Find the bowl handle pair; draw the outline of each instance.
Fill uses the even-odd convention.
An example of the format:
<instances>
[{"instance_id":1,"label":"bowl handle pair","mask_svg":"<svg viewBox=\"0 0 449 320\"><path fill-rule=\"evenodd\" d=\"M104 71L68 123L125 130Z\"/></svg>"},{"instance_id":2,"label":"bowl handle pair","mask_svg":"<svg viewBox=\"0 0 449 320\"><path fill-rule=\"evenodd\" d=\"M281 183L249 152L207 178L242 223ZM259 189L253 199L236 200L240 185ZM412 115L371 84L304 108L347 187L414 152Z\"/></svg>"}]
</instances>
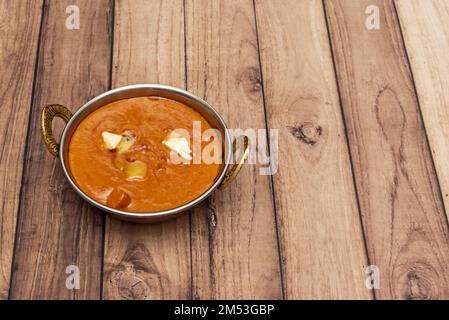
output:
<instances>
[{"instance_id":1,"label":"bowl handle pair","mask_svg":"<svg viewBox=\"0 0 449 320\"><path fill-rule=\"evenodd\" d=\"M41 131L45 143L47 148L52 155L59 158L59 154L60 146L56 141L53 135L52 126L53 119L56 117L62 118L66 123L69 121L72 116L71 111L63 105L55 104L45 106L42 111L41 118Z\"/></svg>"},{"instance_id":2,"label":"bowl handle pair","mask_svg":"<svg viewBox=\"0 0 449 320\"><path fill-rule=\"evenodd\" d=\"M46 147L53 156L59 158L60 145L56 141L53 135L52 126L53 119L56 117L62 118L67 123L73 115L70 110L64 106L59 104L52 104L44 107L41 117L41 130ZM233 140L233 155L236 155L238 150L240 157L233 166L226 174L218 188L223 189L227 187L237 176L248 157L250 149L249 140L247 136L243 135Z\"/></svg>"}]
</instances>

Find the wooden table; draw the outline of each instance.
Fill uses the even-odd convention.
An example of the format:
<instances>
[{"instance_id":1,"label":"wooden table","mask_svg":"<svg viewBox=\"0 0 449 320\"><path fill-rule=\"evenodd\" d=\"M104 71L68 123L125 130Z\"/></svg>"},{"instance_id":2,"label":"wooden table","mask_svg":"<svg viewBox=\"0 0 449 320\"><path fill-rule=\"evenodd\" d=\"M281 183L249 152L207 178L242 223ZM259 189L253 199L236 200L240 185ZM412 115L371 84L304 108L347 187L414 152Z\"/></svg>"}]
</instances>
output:
<instances>
[{"instance_id":1,"label":"wooden table","mask_svg":"<svg viewBox=\"0 0 449 320\"><path fill-rule=\"evenodd\" d=\"M436 299L449 298L449 237L447 213L449 209L449 71L449 0L216 0L0 0L0 134L0 299L15 299L324 299ZM260 175L261 164L245 166L235 183L176 220L150 225L135 225L110 218L83 201L68 185L59 162L48 153L40 136L40 114L44 104L62 103L74 111L89 99L109 89L131 83L161 83L184 88L207 100L220 112L231 128L278 129L279 166L275 175ZM80 9L80 29L67 29L66 23L74 11L72 4ZM68 290L65 280L76 273L71 265L79 270L79 289ZM381 281L370 287L368 264ZM379 10L379 29L375 28L376 6ZM62 122L56 123L56 131L62 132Z\"/></svg>"}]
</instances>

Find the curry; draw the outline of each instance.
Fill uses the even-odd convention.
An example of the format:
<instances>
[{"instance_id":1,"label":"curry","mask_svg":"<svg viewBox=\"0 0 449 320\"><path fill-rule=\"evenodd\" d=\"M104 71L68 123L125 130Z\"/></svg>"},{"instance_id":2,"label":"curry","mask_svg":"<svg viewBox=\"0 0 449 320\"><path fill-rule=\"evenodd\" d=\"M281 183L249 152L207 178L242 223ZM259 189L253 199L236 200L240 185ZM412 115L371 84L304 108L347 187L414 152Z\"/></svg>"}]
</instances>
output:
<instances>
[{"instance_id":1,"label":"curry","mask_svg":"<svg viewBox=\"0 0 449 320\"><path fill-rule=\"evenodd\" d=\"M219 140L219 136L209 135L205 139L203 134L194 136L195 123L199 125L202 134L212 128L206 119L200 114L184 104L170 99L155 97L138 97L114 102L98 108L83 119L73 133L69 145L68 156L71 175L80 189L93 199L109 207L132 212L155 212L175 208L187 203L201 195L211 187L222 169L221 162L191 161L202 157L198 153L210 143ZM191 148L196 142L201 148ZM215 158L221 157L215 150Z\"/></svg>"}]
</instances>

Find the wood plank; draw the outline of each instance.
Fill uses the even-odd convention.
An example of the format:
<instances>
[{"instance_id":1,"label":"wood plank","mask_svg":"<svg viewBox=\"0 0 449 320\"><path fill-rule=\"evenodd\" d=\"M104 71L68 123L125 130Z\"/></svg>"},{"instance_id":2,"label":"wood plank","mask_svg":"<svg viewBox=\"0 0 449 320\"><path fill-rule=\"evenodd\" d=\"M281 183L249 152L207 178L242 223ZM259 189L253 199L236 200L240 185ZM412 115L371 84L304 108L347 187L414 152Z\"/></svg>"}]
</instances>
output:
<instances>
[{"instance_id":1,"label":"wood plank","mask_svg":"<svg viewBox=\"0 0 449 320\"><path fill-rule=\"evenodd\" d=\"M106 90L108 85L110 38L108 27L111 4L108 0L89 1L85 0L75 1L80 9L81 21L80 30L69 30L65 28L66 7L74 3L70 0L46 1L41 42L37 80L31 114L31 122L24 175L23 190L20 208L18 230L11 295L12 299L98 299L100 295L100 283L102 252L102 236L103 216L85 202L71 189L62 172L61 164L46 150L40 134L40 114L44 105L51 103L62 103L74 111L90 98ZM73 264L79 267L80 275L80 289L75 291L66 289L66 267ZM61 131L61 122L56 127Z\"/></svg>"},{"instance_id":2,"label":"wood plank","mask_svg":"<svg viewBox=\"0 0 449 320\"><path fill-rule=\"evenodd\" d=\"M329 21L338 78L351 149L357 186L363 217L370 261L380 269L380 289L376 291L376 297L382 299L400 299L449 298L449 277L446 270L449 262L449 234L435 174L415 94L393 2L381 0L364 0L360 1L326 1L326 11ZM377 5L380 9L380 30L368 30L365 26L367 5Z\"/></svg>"},{"instance_id":3,"label":"wood plank","mask_svg":"<svg viewBox=\"0 0 449 320\"><path fill-rule=\"evenodd\" d=\"M256 1L256 12L260 41L260 49L269 126L279 129L279 171L274 176L275 196L278 212L286 295L287 299L341 299L346 298L371 299L371 291L366 288L364 271L367 263L362 232L341 113L323 7L321 1L262 1Z\"/></svg>"},{"instance_id":4,"label":"wood plank","mask_svg":"<svg viewBox=\"0 0 449 320\"><path fill-rule=\"evenodd\" d=\"M447 156L449 152L449 94L447 89L449 85L449 53L449 2L442 0L433 1L416 1L410 2L396 1L396 5L407 51L411 66L425 126L437 172L447 215L449 211L449 168L447 164Z\"/></svg>"},{"instance_id":5,"label":"wood plank","mask_svg":"<svg viewBox=\"0 0 449 320\"><path fill-rule=\"evenodd\" d=\"M154 225L138 225L107 218L105 241L104 299L185 299L190 297L190 256L189 215L185 214L176 219ZM183 88L185 84L185 74L183 1L179 0L162 1L134 0L118 0L115 9L115 20L113 70L113 87L136 83L161 83Z\"/></svg>"},{"instance_id":6,"label":"wood plank","mask_svg":"<svg viewBox=\"0 0 449 320\"><path fill-rule=\"evenodd\" d=\"M279 258L277 243L274 210L268 175L259 175L260 165L251 164L245 167L229 188L215 192L207 202L192 212L192 269L193 297L197 299L278 299L282 297ZM202 0L187 0L186 5L187 68L188 90L204 98L216 108L224 118L230 128L253 129L265 129L264 113L253 4L251 0L214 1Z\"/></svg>"},{"instance_id":7,"label":"wood plank","mask_svg":"<svg viewBox=\"0 0 449 320\"><path fill-rule=\"evenodd\" d=\"M19 202L19 194L21 185L24 154L32 92L33 79L41 18L42 1L26 1L14 2L4 0L0 2L0 31L2 35L0 49L0 70L2 70L2 80L0 86L0 144L2 146L0 156L0 202L1 206L0 213L0 300L7 299L9 290L14 243Z\"/></svg>"}]
</instances>

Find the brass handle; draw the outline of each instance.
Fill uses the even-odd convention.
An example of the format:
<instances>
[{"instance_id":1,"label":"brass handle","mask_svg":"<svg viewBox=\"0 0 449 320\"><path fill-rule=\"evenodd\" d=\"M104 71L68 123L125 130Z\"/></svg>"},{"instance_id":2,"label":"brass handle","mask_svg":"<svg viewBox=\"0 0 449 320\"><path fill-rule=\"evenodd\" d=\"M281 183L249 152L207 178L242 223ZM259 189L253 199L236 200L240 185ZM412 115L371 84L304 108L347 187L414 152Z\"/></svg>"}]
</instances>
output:
<instances>
[{"instance_id":1,"label":"brass handle","mask_svg":"<svg viewBox=\"0 0 449 320\"><path fill-rule=\"evenodd\" d=\"M67 123L72 116L72 114L69 109L62 105L56 104L45 106L42 111L41 118L41 130L43 137L45 143L47 148L54 157L59 157L59 143L57 143L53 135L52 128L52 122L55 117L61 118Z\"/></svg>"},{"instance_id":2,"label":"brass handle","mask_svg":"<svg viewBox=\"0 0 449 320\"><path fill-rule=\"evenodd\" d=\"M243 165L247 159L249 155L250 148L249 139L247 136L243 135L233 140L233 152L234 156L237 152L237 142L239 139L243 139L243 143L239 143L239 147L243 147L243 151L240 150L240 154L241 154L240 158L226 174L225 177L217 189L223 189L227 187L236 177L240 171Z\"/></svg>"}]
</instances>

